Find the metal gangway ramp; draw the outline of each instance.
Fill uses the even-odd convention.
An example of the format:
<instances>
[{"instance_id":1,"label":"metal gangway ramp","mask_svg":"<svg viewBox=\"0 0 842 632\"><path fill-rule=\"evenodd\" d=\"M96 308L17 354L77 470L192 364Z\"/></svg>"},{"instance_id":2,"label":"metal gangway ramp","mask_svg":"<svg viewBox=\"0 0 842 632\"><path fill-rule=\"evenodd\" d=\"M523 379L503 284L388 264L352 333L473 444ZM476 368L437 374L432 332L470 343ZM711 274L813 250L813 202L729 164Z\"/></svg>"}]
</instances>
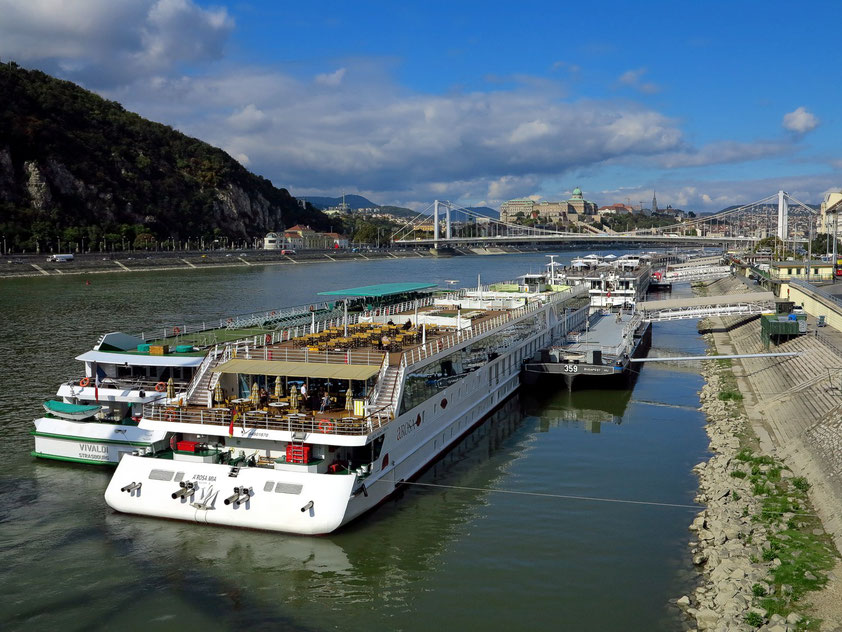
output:
<instances>
[{"instance_id":1,"label":"metal gangway ramp","mask_svg":"<svg viewBox=\"0 0 842 632\"><path fill-rule=\"evenodd\" d=\"M637 311L641 313L644 319L654 322L687 319L696 319L715 316L744 315L756 314L774 309L775 295L771 292L749 292L736 294L641 302L637 306Z\"/></svg>"}]
</instances>

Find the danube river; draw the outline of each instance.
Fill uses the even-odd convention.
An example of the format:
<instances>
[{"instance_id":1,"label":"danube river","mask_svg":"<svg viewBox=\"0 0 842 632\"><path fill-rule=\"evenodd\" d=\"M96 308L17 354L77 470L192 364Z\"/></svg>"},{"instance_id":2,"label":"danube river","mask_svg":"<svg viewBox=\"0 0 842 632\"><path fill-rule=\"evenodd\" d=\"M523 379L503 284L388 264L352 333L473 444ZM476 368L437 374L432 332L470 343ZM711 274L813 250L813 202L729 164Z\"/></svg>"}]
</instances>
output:
<instances>
[{"instance_id":1,"label":"danube river","mask_svg":"<svg viewBox=\"0 0 842 632\"><path fill-rule=\"evenodd\" d=\"M543 268L546 256L518 255L337 263L101 275L39 278L0 281L4 339L1 361L0 414L5 464L0 475L0 606L4 629L123 630L337 630L344 631L457 629L654 630L680 627L678 612L668 601L691 590L694 578L687 542L694 511L685 507L573 499L569 497L692 505L696 483L691 467L706 457L706 441L697 393L703 383L698 373L645 366L633 391L554 393L539 398L515 397L418 481L442 486L415 486L336 534L311 538L188 524L113 513L102 500L110 470L31 459L31 423L61 382L82 373L75 358L107 331L148 332L163 325L312 302L318 291L389 281L443 282L452 279L467 285L503 280ZM654 325L652 354L698 354L705 350L694 320ZM584 253L566 252L562 261Z\"/></svg>"}]
</instances>

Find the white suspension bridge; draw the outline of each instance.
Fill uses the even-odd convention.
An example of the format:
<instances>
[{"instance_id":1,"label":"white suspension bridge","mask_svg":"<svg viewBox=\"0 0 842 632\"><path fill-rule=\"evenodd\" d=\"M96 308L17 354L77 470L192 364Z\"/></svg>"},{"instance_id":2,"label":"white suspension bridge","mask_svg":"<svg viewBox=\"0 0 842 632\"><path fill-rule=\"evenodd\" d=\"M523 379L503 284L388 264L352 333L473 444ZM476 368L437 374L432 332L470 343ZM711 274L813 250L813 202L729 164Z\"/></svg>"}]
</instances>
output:
<instances>
[{"instance_id":1,"label":"white suspension bridge","mask_svg":"<svg viewBox=\"0 0 842 632\"><path fill-rule=\"evenodd\" d=\"M812 236L815 210L782 190L757 201L709 216L688 219L665 226L616 233L606 227L600 229L590 225L578 224L573 231L504 222L450 202L436 200L391 235L391 240L398 244L438 248L455 247L479 247L491 245L578 242L609 243L653 243L669 245L692 244L736 245L740 244L751 245L763 238L775 236L782 242L796 244L808 242Z\"/></svg>"}]
</instances>

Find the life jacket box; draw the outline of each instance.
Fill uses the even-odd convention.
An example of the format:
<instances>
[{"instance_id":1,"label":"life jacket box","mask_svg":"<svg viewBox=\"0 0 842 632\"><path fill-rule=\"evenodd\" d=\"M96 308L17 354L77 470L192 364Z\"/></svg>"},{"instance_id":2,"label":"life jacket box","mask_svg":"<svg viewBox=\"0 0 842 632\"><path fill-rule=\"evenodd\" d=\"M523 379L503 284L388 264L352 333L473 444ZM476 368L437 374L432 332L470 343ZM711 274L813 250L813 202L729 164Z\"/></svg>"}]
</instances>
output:
<instances>
[{"instance_id":1,"label":"life jacket box","mask_svg":"<svg viewBox=\"0 0 842 632\"><path fill-rule=\"evenodd\" d=\"M289 463L305 464L309 463L311 447L298 445L288 444L286 447L286 462Z\"/></svg>"},{"instance_id":2,"label":"life jacket box","mask_svg":"<svg viewBox=\"0 0 842 632\"><path fill-rule=\"evenodd\" d=\"M194 452L198 451L199 442L195 441L179 441L176 445L176 450L184 452Z\"/></svg>"},{"instance_id":3,"label":"life jacket box","mask_svg":"<svg viewBox=\"0 0 842 632\"><path fill-rule=\"evenodd\" d=\"M169 345L149 345L149 351L150 355L165 355L169 353Z\"/></svg>"}]
</instances>

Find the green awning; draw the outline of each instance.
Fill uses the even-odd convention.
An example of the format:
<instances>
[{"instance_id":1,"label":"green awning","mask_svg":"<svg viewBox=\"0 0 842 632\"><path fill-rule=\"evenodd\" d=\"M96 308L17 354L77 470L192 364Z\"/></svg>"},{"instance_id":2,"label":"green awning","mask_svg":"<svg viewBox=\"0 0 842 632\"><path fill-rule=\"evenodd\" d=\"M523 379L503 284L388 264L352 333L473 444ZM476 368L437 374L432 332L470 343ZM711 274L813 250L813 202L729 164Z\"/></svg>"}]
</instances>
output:
<instances>
[{"instance_id":1,"label":"green awning","mask_svg":"<svg viewBox=\"0 0 842 632\"><path fill-rule=\"evenodd\" d=\"M365 380L377 374L380 369L380 365L322 363L316 362L302 362L263 360L232 359L213 369L214 372L250 375L260 375L283 376L302 378L320 378L350 380Z\"/></svg>"},{"instance_id":2,"label":"green awning","mask_svg":"<svg viewBox=\"0 0 842 632\"><path fill-rule=\"evenodd\" d=\"M369 297L375 298L429 289L437 287L437 284L419 283L385 283L381 284L338 290L319 292L319 295L334 296Z\"/></svg>"}]
</instances>

